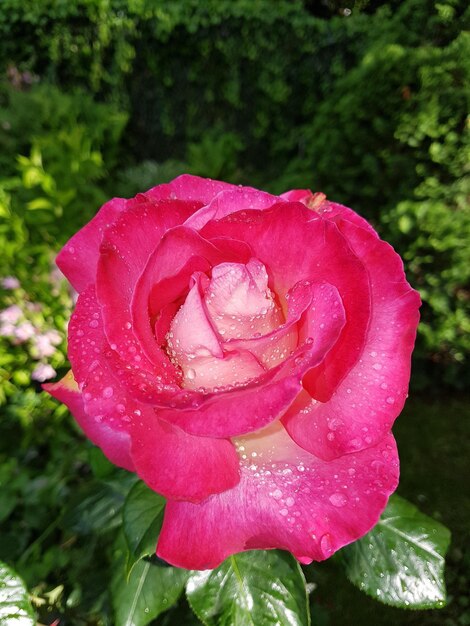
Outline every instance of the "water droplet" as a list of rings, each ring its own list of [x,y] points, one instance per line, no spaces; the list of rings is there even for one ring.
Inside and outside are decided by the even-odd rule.
[[[186,377],[190,380],[194,380],[196,377],[196,373],[194,369],[190,368],[189,368],[186,373]]]
[[[105,387],[102,394],[104,398],[109,398],[113,396],[114,391],[112,387]]]
[[[100,323],[96,320],[94,319],[89,322],[89,326],[92,328],[97,328],[99,324]]]
[[[339,493],[335,493],[330,496],[329,500],[333,506],[337,507],[341,507],[345,506],[347,502],[347,497],[343,494]]]
[[[386,402],[391,405],[395,403],[395,399],[391,396],[389,396],[388,398],[387,396]]]
[[[320,548],[324,556],[326,557],[330,556],[333,550],[332,548],[331,537],[329,533],[325,533],[321,538],[320,543]]]

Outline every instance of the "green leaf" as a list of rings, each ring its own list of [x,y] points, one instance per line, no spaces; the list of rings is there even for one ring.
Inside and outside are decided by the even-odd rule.
[[[115,470],[115,466],[106,458],[101,449],[95,446],[90,446],[87,451],[88,455],[88,461],[90,465],[93,475],[99,479],[105,479],[109,477],[113,474]]]
[[[154,554],[158,537],[161,529],[165,504],[165,499],[150,489],[142,482],[137,482],[129,493],[124,505],[123,514],[123,528],[129,552],[128,565],[129,571],[142,557]]]
[[[82,493],[78,494],[65,513],[63,522],[64,526],[79,534],[89,534],[106,532],[117,528],[122,523],[121,510],[129,490],[135,479],[133,475],[122,472],[120,478],[107,481],[97,481],[93,483]]]
[[[2,562],[0,562],[0,626],[33,626],[36,622],[34,611],[29,601],[28,593],[22,580],[15,572]]]
[[[27,209],[32,210],[44,209],[48,210],[53,208],[53,204],[48,199],[44,198],[37,198],[27,203]]]
[[[182,592],[189,573],[185,570],[164,565],[154,559],[143,559],[135,564],[128,579],[122,566],[118,568],[118,572],[114,578],[111,589],[116,620],[115,626],[144,626],[175,604],[179,598]]]
[[[379,522],[366,536],[343,549],[341,553],[349,580],[363,591],[384,603],[394,606],[418,609],[443,607],[446,601],[446,593],[444,577],[445,556],[450,542],[450,531],[438,522],[423,514],[412,504],[393,494]]]
[[[216,569],[211,571],[192,572],[187,583],[187,595],[189,603],[198,617],[208,626],[270,626],[274,623],[278,626],[308,626],[310,622],[305,580],[299,563],[289,554],[282,551],[247,551],[232,556]]]

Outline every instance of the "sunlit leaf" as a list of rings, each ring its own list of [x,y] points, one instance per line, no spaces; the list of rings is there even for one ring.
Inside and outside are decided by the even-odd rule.
[[[0,626],[33,626],[36,622],[34,612],[28,598],[28,594],[24,584],[20,577],[10,568],[5,564],[0,561]]]
[[[379,522],[365,537],[343,549],[342,554],[348,578],[357,586],[368,594],[389,605],[418,609],[443,607],[446,601],[446,591],[444,577],[444,558],[450,542],[450,531],[438,522],[420,512],[415,506],[398,496],[393,495]]]
[[[307,626],[310,622],[305,580],[298,562],[290,554],[279,551],[250,551],[231,556],[215,570],[192,572],[187,584],[187,596],[190,604],[197,616],[208,626],[273,626]]]

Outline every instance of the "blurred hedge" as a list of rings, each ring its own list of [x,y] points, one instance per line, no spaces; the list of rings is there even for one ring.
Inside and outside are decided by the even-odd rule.
[[[470,60],[469,34],[462,32],[470,12],[463,0],[413,0],[370,4],[367,14],[353,9],[352,14],[321,19],[312,15],[312,3],[296,0],[76,0],[3,0],[0,6],[0,71],[7,74],[26,100],[40,87],[27,88],[27,82],[53,83],[68,92],[82,87],[117,113],[124,111],[130,119],[121,140],[122,125],[104,135],[89,133],[104,161],[96,182],[108,193],[133,193],[139,183],[151,185],[184,169],[281,191],[291,185],[316,188],[364,213],[404,257],[411,282],[421,291],[424,302],[415,381],[423,385],[439,379],[461,388],[470,345],[469,282],[470,253],[463,240],[470,230],[468,113]],[[11,139],[11,131],[0,128],[0,146]],[[5,110],[13,110],[12,95],[4,98]],[[98,196],[88,200],[81,200],[95,210]],[[61,235],[72,229],[72,221],[62,224]],[[22,155],[35,146],[31,145],[17,147]],[[115,138],[108,146],[104,136]]]

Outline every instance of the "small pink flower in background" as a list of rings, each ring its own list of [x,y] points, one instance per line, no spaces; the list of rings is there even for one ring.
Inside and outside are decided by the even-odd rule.
[[[47,364],[41,363],[36,366],[31,375],[32,379],[39,382],[44,382],[53,378],[58,374],[51,365]]]
[[[35,336],[37,330],[29,321],[25,321],[20,324],[15,328],[14,333],[14,337],[17,343],[22,343]]]
[[[15,325],[12,324],[8,322],[1,322],[0,325],[0,336],[8,337],[10,338],[14,337],[14,334],[16,329]]]
[[[1,279],[1,284],[4,289],[9,290],[14,290],[19,288],[20,284],[19,280],[15,277],[11,276],[8,276]]]
[[[29,302],[29,301],[25,303],[25,308],[29,311],[35,313],[40,312],[43,310],[43,306],[41,303],[37,302]]]
[[[23,317],[23,311],[19,306],[15,305],[11,305],[5,309],[0,312],[0,323],[4,323],[15,324]]]
[[[61,335],[56,331],[52,330],[47,332],[43,334],[39,334],[35,335],[32,339],[33,346],[37,354],[37,358],[41,359],[52,356],[56,351],[56,346],[60,344],[62,340]]]
[[[115,198],[103,206],[97,216],[66,244],[57,263],[80,295],[67,332],[72,370],[61,382],[44,386],[51,394],[68,405],[86,434],[116,464],[138,474],[148,485],[168,499],[156,554],[175,565],[192,569],[214,568],[230,554],[249,549],[280,548],[291,551],[302,563],[325,559],[343,546],[361,537],[376,523],[398,481],[398,455],[390,428],[404,405],[409,381],[410,361],[418,320],[419,296],[407,283],[400,258],[366,221],[351,210],[307,190],[294,190],[277,197],[257,190],[185,175],[129,200]]]

